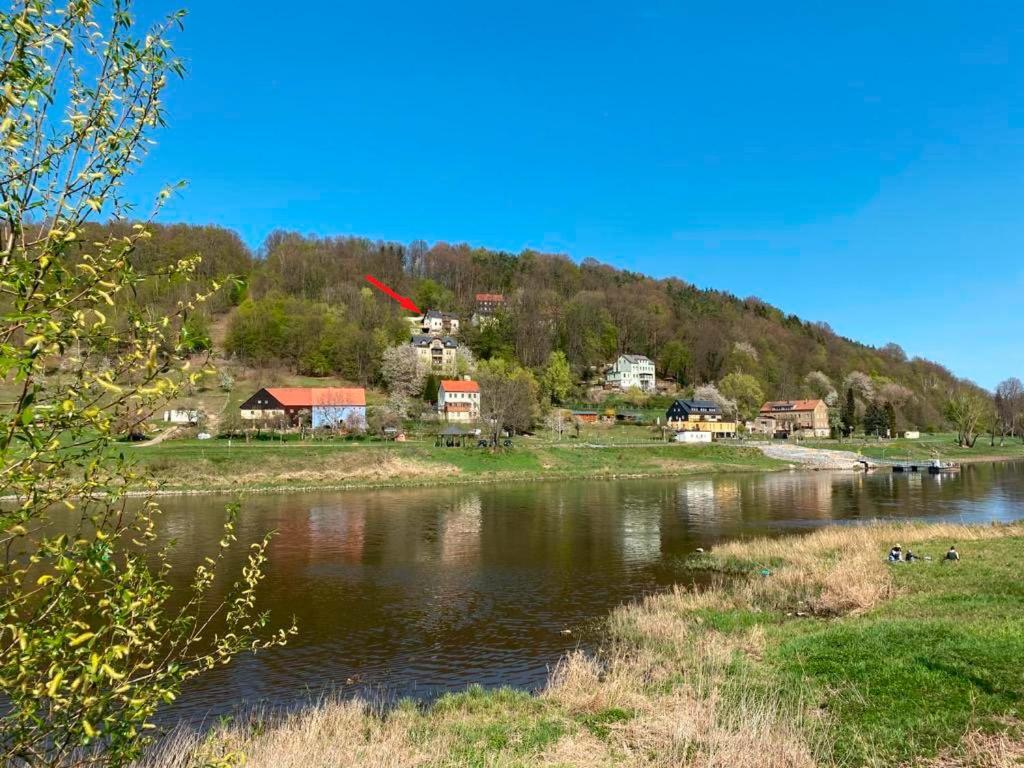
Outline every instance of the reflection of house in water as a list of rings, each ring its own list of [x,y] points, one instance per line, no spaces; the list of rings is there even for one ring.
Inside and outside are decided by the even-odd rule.
[[[445,510],[441,521],[442,527],[440,560],[446,563],[471,562],[479,560],[480,549],[482,506],[480,494],[470,493],[461,497]]]
[[[735,518],[739,512],[741,494],[739,482],[736,478],[720,478],[716,479],[693,479],[682,482],[678,489],[679,508],[688,519],[703,522],[719,521]]]
[[[832,519],[834,505],[833,500],[835,484],[858,480],[862,475],[837,475],[829,472],[811,473],[768,474],[763,477],[764,482],[757,486],[757,493],[766,495],[772,509],[791,509],[796,517],[819,519]],[[758,507],[765,508],[765,500],[763,496],[758,499],[752,499]]]
[[[308,514],[309,529],[316,546],[324,548],[335,554],[340,561],[348,563],[361,563],[365,541],[365,524],[366,512],[364,507],[354,508],[331,506],[329,507],[311,507]]]
[[[621,538],[621,550],[623,561],[631,563],[646,563],[658,560],[661,556],[661,507],[652,501],[649,495],[638,494],[634,496],[628,495],[622,500]]]

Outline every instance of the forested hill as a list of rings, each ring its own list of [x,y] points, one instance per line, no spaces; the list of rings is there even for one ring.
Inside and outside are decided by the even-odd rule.
[[[896,404],[904,422],[925,428],[943,423],[942,408],[952,390],[965,385],[940,364],[917,358],[909,360],[896,343],[877,349],[837,336],[826,324],[806,322],[752,297],[742,299],[722,291],[699,289],[679,278],[657,280],[589,260],[577,263],[567,257],[528,251],[512,254],[463,245],[381,242],[355,237],[314,238],[286,232],[271,233],[257,255],[250,253],[235,233],[214,227],[153,226],[153,236],[133,257],[140,265],[201,254],[201,280],[237,274],[245,281],[208,306],[212,316],[232,311],[225,352],[257,366],[284,365],[304,374],[338,374],[366,384],[378,383],[382,349],[408,339],[399,306],[368,289],[363,276],[369,273],[417,301],[419,307],[459,312],[467,322],[473,311],[476,293],[503,293],[508,307],[498,323],[480,332],[464,321],[463,339],[479,358],[503,357],[538,370],[555,350],[563,351],[581,384],[622,351],[647,355],[658,363],[658,374],[676,379],[683,388],[720,381],[734,371],[754,376],[766,398],[798,398],[854,390],[860,407],[879,397]],[[189,286],[156,284],[142,300],[152,307],[180,299]],[[198,336],[210,317],[194,317]]]

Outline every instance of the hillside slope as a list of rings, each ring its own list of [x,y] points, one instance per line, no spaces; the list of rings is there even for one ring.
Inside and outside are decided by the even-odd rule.
[[[742,299],[722,291],[701,290],[679,278],[657,280],[589,260],[578,264],[565,256],[525,251],[517,255],[462,245],[382,242],[353,237],[314,238],[286,232],[272,233],[256,256],[247,253],[235,234],[212,227],[156,227],[143,260],[180,258],[198,252],[204,257],[204,280],[241,272],[247,288],[232,290],[230,300],[215,303],[210,312],[217,316],[240,304],[224,336],[225,350],[238,361],[260,367],[279,364],[303,375],[337,375],[366,384],[380,382],[380,351],[404,338],[407,330],[399,307],[368,288],[363,277],[369,272],[425,307],[457,312],[467,320],[474,310],[476,292],[499,292],[506,296],[506,310],[496,323],[481,331],[463,321],[463,339],[480,359],[501,356],[539,370],[556,350],[564,352],[581,386],[620,352],[641,353],[657,361],[659,374],[678,381],[681,389],[720,381],[732,371],[754,376],[766,398],[801,398],[855,389],[859,408],[878,398],[897,405],[901,424],[929,429],[943,424],[942,408],[952,390],[966,385],[940,364],[919,358],[909,359],[895,343],[878,349],[838,336],[826,324],[806,322],[753,297]],[[165,293],[179,299],[180,286]],[[159,304],[159,290],[146,300]]]

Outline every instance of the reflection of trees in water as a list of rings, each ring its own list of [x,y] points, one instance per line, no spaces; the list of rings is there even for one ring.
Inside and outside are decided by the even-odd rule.
[[[829,520],[836,516],[835,496],[837,484],[853,480],[856,476],[838,475],[830,473],[793,472],[789,473],[773,473],[747,478],[742,482],[739,515],[740,521],[773,521],[783,517],[812,520]]]

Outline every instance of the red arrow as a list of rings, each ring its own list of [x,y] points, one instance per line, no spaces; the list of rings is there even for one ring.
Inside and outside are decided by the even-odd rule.
[[[399,303],[405,309],[420,314],[421,310],[419,308],[411,298],[401,295],[396,292],[370,275],[366,274],[365,279],[375,287]]]

